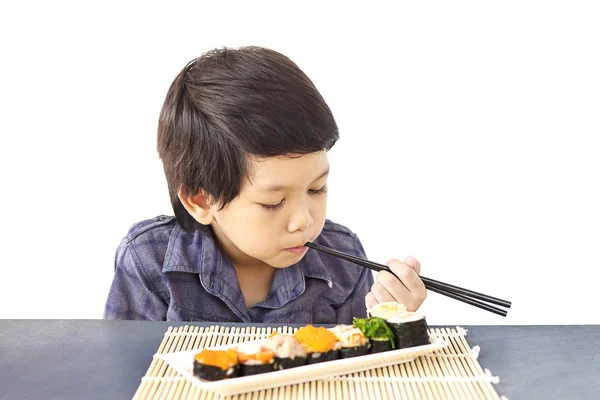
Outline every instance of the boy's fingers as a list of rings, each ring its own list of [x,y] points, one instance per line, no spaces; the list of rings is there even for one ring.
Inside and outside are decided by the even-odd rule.
[[[421,266],[420,262],[413,257],[411,256],[409,256],[405,258],[404,263],[404,264],[408,265],[414,269],[417,273],[420,276]]]
[[[400,279],[393,274],[389,272],[385,271],[381,271],[377,273],[376,282],[379,282],[384,287],[391,293],[395,295],[397,302],[399,296],[406,295],[410,295],[410,291]]]
[[[403,263],[398,260],[392,260],[387,264],[392,271],[401,281],[404,286],[412,293],[420,297],[425,298],[426,294],[426,290],[424,285],[414,268]]]
[[[374,296],[370,291],[365,297],[365,301],[366,309],[369,309],[377,304],[379,304],[378,303]]]
[[[378,303],[381,303],[398,301],[380,282],[375,282],[371,287],[371,292]]]

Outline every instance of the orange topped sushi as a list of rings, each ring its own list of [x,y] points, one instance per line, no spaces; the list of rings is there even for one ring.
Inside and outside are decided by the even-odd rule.
[[[212,381],[235,377],[239,374],[237,353],[234,349],[222,350],[214,350],[204,349],[194,356],[194,367],[193,371],[195,375],[201,379],[210,380]]]
[[[297,341],[304,347],[307,354],[308,364],[331,360],[339,359],[339,342],[336,336],[326,328],[322,327],[316,327],[309,325],[299,329],[294,335]]]
[[[239,360],[241,375],[244,376],[253,375],[261,373],[273,371],[274,369],[274,362],[275,356],[273,351],[267,347],[264,346],[264,341],[252,341],[241,343],[237,348],[237,355]]]

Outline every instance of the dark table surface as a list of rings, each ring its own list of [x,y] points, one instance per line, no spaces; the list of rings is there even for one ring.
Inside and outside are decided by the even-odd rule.
[[[198,325],[203,326],[212,324],[165,322],[86,320],[0,320],[0,399],[131,399],[147,370],[168,326]],[[578,325],[574,326],[464,326],[468,329],[467,340],[471,347],[479,345],[481,349],[478,362],[501,380],[494,387],[500,395],[512,400],[525,399],[600,399],[600,325]]]

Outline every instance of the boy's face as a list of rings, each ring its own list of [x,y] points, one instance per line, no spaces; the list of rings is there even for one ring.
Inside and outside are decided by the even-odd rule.
[[[256,265],[264,263],[276,268],[285,268],[300,261],[307,249],[304,244],[315,239],[320,233],[324,225],[327,199],[326,186],[329,168],[326,151],[291,157],[255,158],[251,159],[250,177],[243,182],[240,194],[220,212],[216,205],[210,207],[213,228],[221,249],[235,265]]]

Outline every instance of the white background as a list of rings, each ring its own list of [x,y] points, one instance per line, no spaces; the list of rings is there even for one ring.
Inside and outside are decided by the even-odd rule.
[[[187,62],[213,47],[261,44],[284,53],[297,63],[315,83],[335,114],[342,138],[329,155],[332,168],[328,217],[358,232],[370,259],[381,262],[414,254],[423,264],[422,275],[511,300],[514,305],[506,319],[431,293],[422,308],[431,324],[547,324],[600,323],[598,278],[600,233],[600,145],[600,12],[595,2],[413,2],[392,7],[343,3],[313,4],[304,1],[297,4],[201,2],[95,2],[37,2],[0,6],[1,197],[0,318],[100,318],[112,278],[115,249],[133,222],[171,212],[162,168],[156,152],[156,127],[160,107],[171,80]]]

